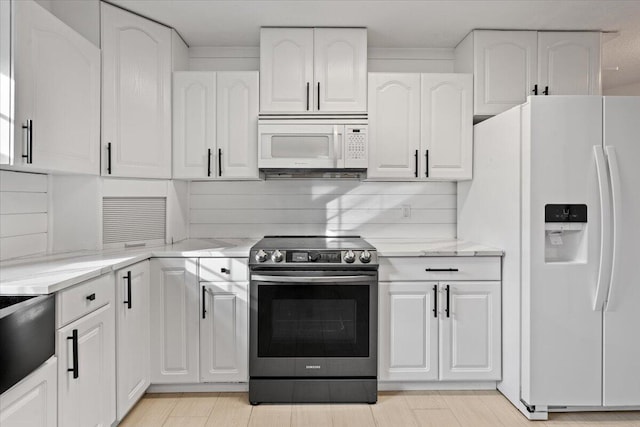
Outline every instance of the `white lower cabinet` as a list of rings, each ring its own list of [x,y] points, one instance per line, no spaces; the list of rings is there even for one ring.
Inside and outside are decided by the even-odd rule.
[[[58,329],[57,337],[58,373],[58,425],[66,427],[111,426],[116,418],[115,389],[115,351],[113,293],[113,278],[110,274],[111,285],[102,289],[110,295],[107,303],[82,317]],[[87,295],[82,298],[89,302],[95,300],[95,292],[90,288]],[[85,303],[80,299],[78,305]]]
[[[431,313],[435,303],[434,293],[427,284],[407,282],[380,282],[379,287],[379,333],[380,339],[379,362],[380,366],[379,373],[380,380],[407,380],[411,381],[420,380],[425,381],[438,379],[438,318]]]
[[[201,282],[202,301],[200,327],[200,381],[205,382],[246,382],[248,378],[248,282]]]
[[[117,420],[122,420],[128,412],[142,396],[148,387],[150,382],[149,360],[150,356],[149,293],[149,261],[147,260],[123,269],[116,271],[116,321],[117,377]]]
[[[30,374],[0,396],[0,427],[24,427],[28,426],[53,427],[57,426],[57,403],[56,396],[57,382],[57,357],[52,357],[36,370]]]
[[[199,363],[199,287],[197,273],[197,258],[153,258],[151,262],[151,288],[150,292],[151,314],[151,383],[158,384],[183,383],[199,383],[198,367]]]
[[[440,338],[439,342],[440,356],[440,380],[499,380],[501,376],[501,291],[499,282],[449,282],[439,284],[444,316],[440,315]]]
[[[381,261],[381,279],[399,276],[401,280],[381,281],[379,285],[379,381],[495,381],[501,379],[501,285],[499,279],[500,258],[471,258],[457,262],[452,258],[400,258]],[[475,270],[479,280],[466,279],[469,270]],[[414,269],[399,269],[410,264]],[[443,276],[450,276],[451,280],[441,280]],[[437,280],[428,280],[429,276]],[[454,279],[464,277],[462,281]]]

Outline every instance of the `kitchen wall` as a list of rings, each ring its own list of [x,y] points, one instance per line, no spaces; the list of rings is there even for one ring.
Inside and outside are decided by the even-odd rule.
[[[2,170],[0,174],[0,260],[30,255],[43,254],[47,251],[48,237],[48,180],[47,175],[22,173]]]
[[[625,85],[611,88],[607,88],[603,90],[603,95],[608,96],[640,96],[640,82],[636,83]]]
[[[191,238],[223,237],[260,237],[267,234],[357,234],[370,238],[453,238],[456,234],[456,184],[451,182],[365,182],[345,180],[292,179],[242,182],[191,182],[190,189],[189,229]]]
[[[454,72],[454,50],[445,48],[368,48],[368,72]],[[259,47],[190,47],[189,52],[189,68],[193,71],[259,71]]]

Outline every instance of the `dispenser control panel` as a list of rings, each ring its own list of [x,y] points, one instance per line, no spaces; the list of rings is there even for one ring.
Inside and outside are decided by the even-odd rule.
[[[560,222],[567,223],[587,223],[587,208],[586,204],[547,204],[545,207],[545,222],[548,223]]]

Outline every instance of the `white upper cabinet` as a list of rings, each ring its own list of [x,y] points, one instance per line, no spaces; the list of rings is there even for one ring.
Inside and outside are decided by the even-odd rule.
[[[367,36],[366,29],[356,28],[315,28],[314,33],[314,52],[315,102],[316,111],[347,112],[366,112],[367,80]]]
[[[258,168],[257,164],[258,150],[257,120],[258,116],[258,72],[217,72],[217,143],[218,153],[217,176],[221,178],[258,178]]]
[[[313,54],[314,44],[312,28],[262,28],[260,35],[260,112],[312,111],[313,103]]]
[[[418,178],[418,168],[417,158],[420,145],[420,74],[396,73],[370,73],[368,85],[369,137],[369,164],[367,172],[367,176],[371,178]]]
[[[370,153],[367,174],[368,178],[413,180],[418,179],[436,179],[453,180],[470,179],[472,172],[472,79],[471,74],[369,73],[369,135]]]
[[[15,8],[14,25],[15,114],[13,144],[9,133],[3,131],[1,163],[14,165],[23,170],[99,174],[100,90],[100,50],[38,4],[30,0],[12,2]],[[3,85],[3,110],[5,102],[5,94]]]
[[[264,113],[291,112],[366,112],[367,52],[367,36],[365,28],[262,28],[260,46],[260,111]]]
[[[216,72],[174,72],[173,80],[173,178],[205,178],[215,176],[216,136]]]
[[[537,33],[533,31],[473,31],[456,47],[456,72],[473,73],[474,77],[474,115],[494,115],[526,101],[526,97],[531,94],[536,81],[537,65]]]
[[[102,139],[103,155],[102,174],[108,176],[152,178],[171,178],[171,73],[172,67],[171,32],[169,28],[105,3],[101,3],[103,68],[102,129]]]
[[[252,71],[242,72],[174,72],[173,141],[173,177],[191,179],[245,179],[258,178],[257,155],[258,73]]]
[[[571,94],[588,95],[601,93],[600,70],[600,34],[596,32],[552,32],[478,30],[470,32],[455,49],[455,72],[474,73],[474,116],[491,116],[523,103],[529,95],[566,95]]]
[[[472,179],[472,127],[473,119],[472,100],[473,96],[472,85],[472,76],[468,74],[421,74],[422,100],[421,123],[421,154],[423,158],[421,162],[420,176],[425,178],[444,179]]]
[[[539,89],[549,95],[601,95],[601,82],[600,63],[601,51],[600,34],[595,32],[538,32],[538,79]]]

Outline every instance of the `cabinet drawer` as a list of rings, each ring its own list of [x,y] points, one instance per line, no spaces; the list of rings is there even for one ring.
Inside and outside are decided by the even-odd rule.
[[[379,281],[449,281],[472,280],[501,280],[501,268],[500,257],[380,257]]]
[[[248,275],[247,258],[200,258],[199,269],[199,281],[244,281],[248,280]]]
[[[59,328],[113,301],[114,297],[114,278],[113,274],[106,274],[97,278],[89,280],[70,288],[63,290],[56,295],[57,309],[56,307],[57,327]]]

